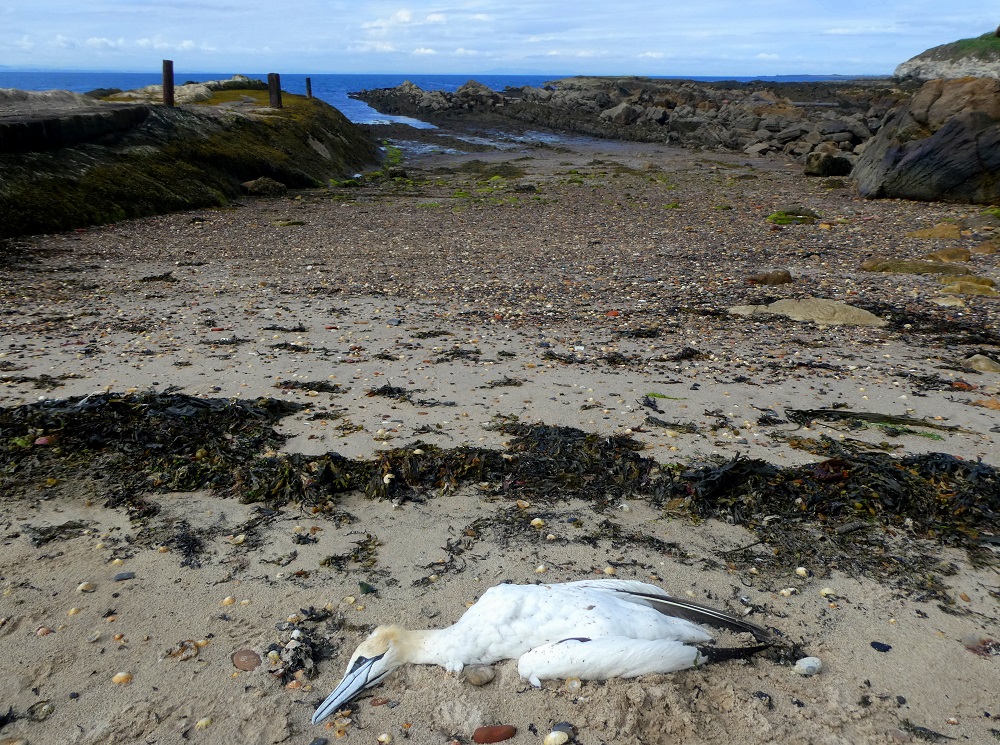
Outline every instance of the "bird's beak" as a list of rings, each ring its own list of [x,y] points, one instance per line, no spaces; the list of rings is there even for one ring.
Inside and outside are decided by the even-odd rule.
[[[382,660],[384,654],[369,658],[365,657],[358,657],[351,668],[331,694],[325,699],[312,716],[312,723],[317,724],[340,709],[360,692],[377,684],[388,674],[389,670],[373,674],[375,665]]]

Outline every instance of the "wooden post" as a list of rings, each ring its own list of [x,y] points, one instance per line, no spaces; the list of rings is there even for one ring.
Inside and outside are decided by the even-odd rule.
[[[269,101],[271,108],[282,108],[280,81],[280,75],[277,73],[268,73],[268,81]]]
[[[166,107],[174,107],[174,83],[173,60],[162,60],[162,84],[163,102]]]
[[[308,99],[312,99],[312,91],[311,80],[310,76],[305,78],[306,91],[306,95]]]

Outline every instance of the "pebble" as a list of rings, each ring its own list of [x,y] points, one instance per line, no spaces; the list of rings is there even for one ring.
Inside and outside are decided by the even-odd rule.
[[[892,649],[891,645],[884,643],[876,641],[871,641],[871,647],[877,651],[885,653]]]
[[[495,672],[492,666],[486,665],[468,665],[463,670],[463,676],[467,682],[474,686],[482,686],[487,684],[494,680],[495,676]]]
[[[512,738],[516,733],[516,728],[512,725],[481,726],[475,730],[473,736],[473,741],[480,744],[501,742]]]
[[[260,667],[260,655],[255,652],[251,649],[237,649],[233,654],[232,658],[234,667],[238,670],[242,670],[245,672],[249,672]]]
[[[822,661],[816,657],[806,657],[798,660],[793,668],[794,672],[804,676],[810,676],[815,675],[821,672],[823,667]]]
[[[128,571],[126,572],[121,572],[114,575],[113,580],[117,582],[122,581],[133,579],[136,575],[135,572]]]

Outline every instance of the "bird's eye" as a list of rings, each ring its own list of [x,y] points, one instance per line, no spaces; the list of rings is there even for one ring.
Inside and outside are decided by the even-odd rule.
[[[369,658],[362,656],[358,657],[348,672],[352,673],[364,666],[372,663],[383,658],[385,653]]]

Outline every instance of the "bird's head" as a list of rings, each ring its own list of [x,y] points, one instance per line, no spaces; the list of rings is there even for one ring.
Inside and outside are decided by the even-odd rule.
[[[358,646],[351,658],[344,677],[334,690],[317,709],[312,718],[312,723],[316,724],[337,711],[362,691],[378,684],[392,671],[407,661],[407,645],[406,630],[396,626],[380,626],[375,629],[364,642]]]

